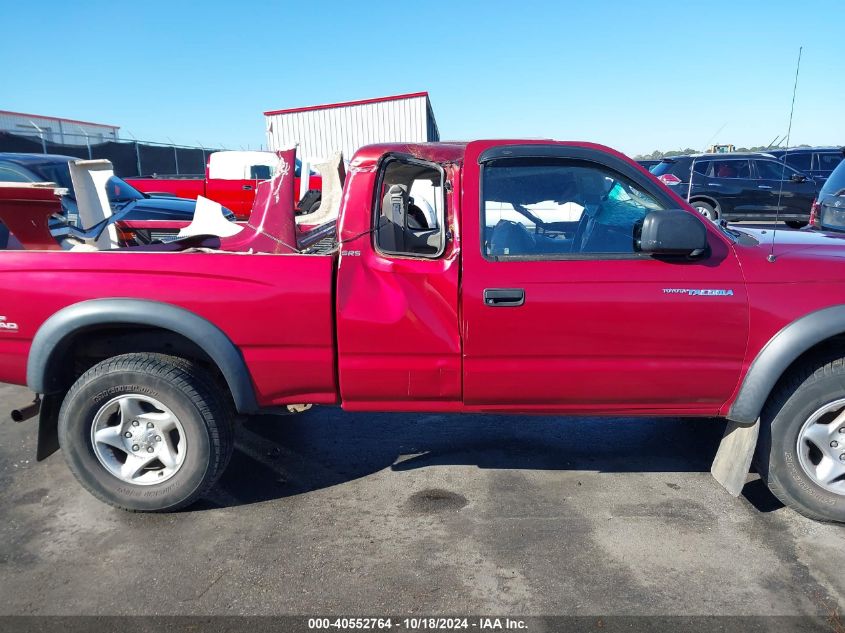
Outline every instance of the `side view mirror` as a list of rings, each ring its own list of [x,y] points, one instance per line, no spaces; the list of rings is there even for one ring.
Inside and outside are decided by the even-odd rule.
[[[696,256],[705,252],[708,246],[706,228],[702,220],[693,213],[678,209],[661,211],[653,211],[647,214],[643,222],[639,242],[640,251],[657,255],[678,256]]]
[[[790,180],[793,182],[799,183],[806,182],[808,179],[806,175],[796,173],[791,176]]]

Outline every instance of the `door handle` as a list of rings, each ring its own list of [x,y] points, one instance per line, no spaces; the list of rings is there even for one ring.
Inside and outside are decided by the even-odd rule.
[[[484,289],[484,300],[485,304],[491,307],[515,307],[523,305],[525,301],[525,291],[522,289]]]
[[[772,186],[762,185],[758,185],[758,189],[766,190],[770,190],[774,188]]]
[[[723,186],[719,183],[712,182],[708,182],[707,185],[713,187],[720,187]]]
[[[243,190],[248,191],[252,190],[254,186],[250,185],[243,185],[242,188]]]

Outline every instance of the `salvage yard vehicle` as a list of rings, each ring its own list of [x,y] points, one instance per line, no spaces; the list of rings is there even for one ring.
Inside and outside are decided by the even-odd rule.
[[[845,147],[797,147],[796,148],[767,150],[767,153],[784,162],[788,165],[803,173],[810,175],[818,184],[823,184],[833,171],[845,158]]]
[[[126,221],[120,225],[121,233],[127,242],[144,241],[148,242],[154,239],[175,237],[180,227],[189,224],[195,212],[196,201],[174,197],[156,198],[142,193],[119,177],[112,176],[106,188],[107,197],[113,213]],[[57,210],[72,226],[78,223],[79,211],[68,164],[80,159],[75,157],[59,155],[15,153],[0,153],[0,182],[23,182],[27,183],[52,182],[68,190],[67,194],[61,198],[61,209]],[[226,211],[227,218],[234,220],[234,213]]]
[[[72,472],[89,492],[107,503],[134,511],[165,511],[187,506],[208,491],[230,460],[235,417],[336,404],[347,410],[721,417],[729,424],[714,464],[714,475],[735,495],[744,485],[756,447],[757,469],[779,500],[811,518],[845,522],[845,309],[840,290],[845,282],[845,240],[819,232],[778,232],[741,230],[705,220],[672,190],[621,154],[600,145],[537,140],[496,140],[465,143],[387,144],[364,147],[352,159],[343,189],[334,248],[303,254],[291,245],[294,201],[291,172],[261,184],[259,194],[286,201],[285,212],[255,217],[234,237],[202,235],[168,244],[95,252],[5,251],[0,262],[0,381],[29,386],[41,398],[14,418],[39,417],[39,460],[60,447]],[[417,212],[422,200],[435,216]],[[293,150],[281,158],[290,166]]]
[[[816,182],[808,176],[777,160],[772,155],[755,153],[726,153],[722,154],[704,154],[666,158],[650,171],[682,197],[688,198],[693,207],[708,219],[724,219],[730,221],[767,221],[784,220],[791,228],[800,228],[808,223],[812,203],[818,190]],[[691,188],[689,180],[692,172],[693,178]]]
[[[813,204],[810,220],[810,228],[829,231],[845,232],[845,161],[841,161],[828,178],[820,191],[817,199]]]
[[[234,212],[239,220],[247,219],[255,197],[258,182],[271,179],[278,164],[278,157],[275,152],[263,151],[218,151],[210,154],[204,177],[158,176],[127,178],[128,182],[141,191],[158,196],[165,194],[191,199],[203,196],[220,204]],[[309,190],[297,206],[304,213],[312,213],[319,205],[320,177],[308,171],[307,175]],[[298,160],[295,166],[296,190],[299,191],[302,165]]]

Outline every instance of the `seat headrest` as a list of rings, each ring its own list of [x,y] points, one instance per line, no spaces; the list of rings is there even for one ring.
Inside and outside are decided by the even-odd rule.
[[[390,186],[383,199],[382,208],[382,215],[390,222],[403,226],[408,207],[409,199],[408,187],[405,185],[396,184]]]

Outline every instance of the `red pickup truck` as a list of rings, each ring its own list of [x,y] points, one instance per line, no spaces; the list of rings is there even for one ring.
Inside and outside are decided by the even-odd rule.
[[[279,158],[276,153],[265,151],[221,151],[210,154],[204,178],[190,177],[161,176],[126,178],[127,182],[144,193],[156,195],[167,195],[194,200],[200,195],[217,202],[233,212],[239,221],[248,219],[253,203],[258,182],[271,179]],[[309,172],[308,184],[310,195],[297,206],[303,214],[313,212],[319,204],[320,177]],[[301,164],[297,162],[295,168],[295,191],[300,192]]]
[[[736,229],[705,220],[678,196],[628,158],[601,145],[537,140],[500,140],[457,143],[379,145],[362,148],[351,162],[343,190],[335,248],[303,255],[273,235],[271,224],[242,236],[97,252],[0,251],[0,381],[27,385],[42,398],[16,418],[39,414],[39,459],[61,446],[71,470],[90,493],[120,508],[145,511],[173,510],[191,503],[211,487],[230,459],[235,416],[277,412],[302,405],[339,405],[348,410],[717,417],[729,422],[713,471],[736,494],[744,483],[756,447],[757,469],[781,501],[812,518],[845,522],[845,240],[827,234]]]

